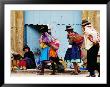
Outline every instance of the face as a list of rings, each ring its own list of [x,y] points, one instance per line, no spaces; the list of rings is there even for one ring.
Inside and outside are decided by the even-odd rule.
[[[90,24],[88,25],[86,25],[85,28],[87,28],[91,29],[92,27],[92,25]]]
[[[72,30],[69,30],[67,31],[69,35],[71,33],[74,31]]]
[[[89,25],[83,26],[82,27],[83,31],[84,30],[89,28],[90,30],[92,27],[92,25],[90,23]]]
[[[23,51],[27,52],[30,50],[26,49]]]
[[[85,26],[88,28],[91,28],[93,26],[90,24]]]

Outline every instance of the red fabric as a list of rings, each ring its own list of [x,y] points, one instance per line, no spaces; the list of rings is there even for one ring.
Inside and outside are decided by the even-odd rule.
[[[84,38],[84,37],[80,35],[75,33],[70,33],[72,34],[68,34],[69,38],[72,39],[73,42],[78,43],[83,42]]]
[[[20,60],[19,64],[18,65],[19,67],[24,66],[26,66],[26,61],[24,60]]]
[[[50,47],[51,45],[54,49],[58,50],[59,48],[59,43],[56,39],[54,42],[53,40],[50,44]]]

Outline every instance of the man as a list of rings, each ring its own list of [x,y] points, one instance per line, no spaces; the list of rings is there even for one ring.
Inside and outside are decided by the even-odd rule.
[[[91,23],[86,20],[82,20],[82,27],[84,32],[85,44],[85,48],[87,51],[87,66],[88,70],[90,73],[91,74],[87,77],[91,77],[89,76],[94,77],[95,77],[95,71],[96,69],[99,73],[98,77],[100,77],[100,68],[97,62],[97,57],[99,49],[99,46],[100,38],[99,34],[94,28],[91,24]]]

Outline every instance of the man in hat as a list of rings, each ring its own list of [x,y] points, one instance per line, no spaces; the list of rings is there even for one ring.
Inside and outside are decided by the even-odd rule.
[[[90,22],[86,20],[82,20],[82,27],[84,32],[85,44],[85,48],[87,51],[87,68],[90,74],[88,77],[91,77],[89,76],[94,77],[95,77],[95,70],[98,70],[99,74],[98,76],[100,76],[100,68],[98,64],[97,63],[97,57],[99,49],[99,46],[100,38],[99,34],[94,28]]]

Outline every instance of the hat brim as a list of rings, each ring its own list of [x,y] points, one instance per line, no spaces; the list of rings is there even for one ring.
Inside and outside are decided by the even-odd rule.
[[[64,31],[69,31],[74,29],[67,29]]]
[[[83,23],[82,26],[85,26],[91,24],[90,22],[85,22],[87,23]]]

